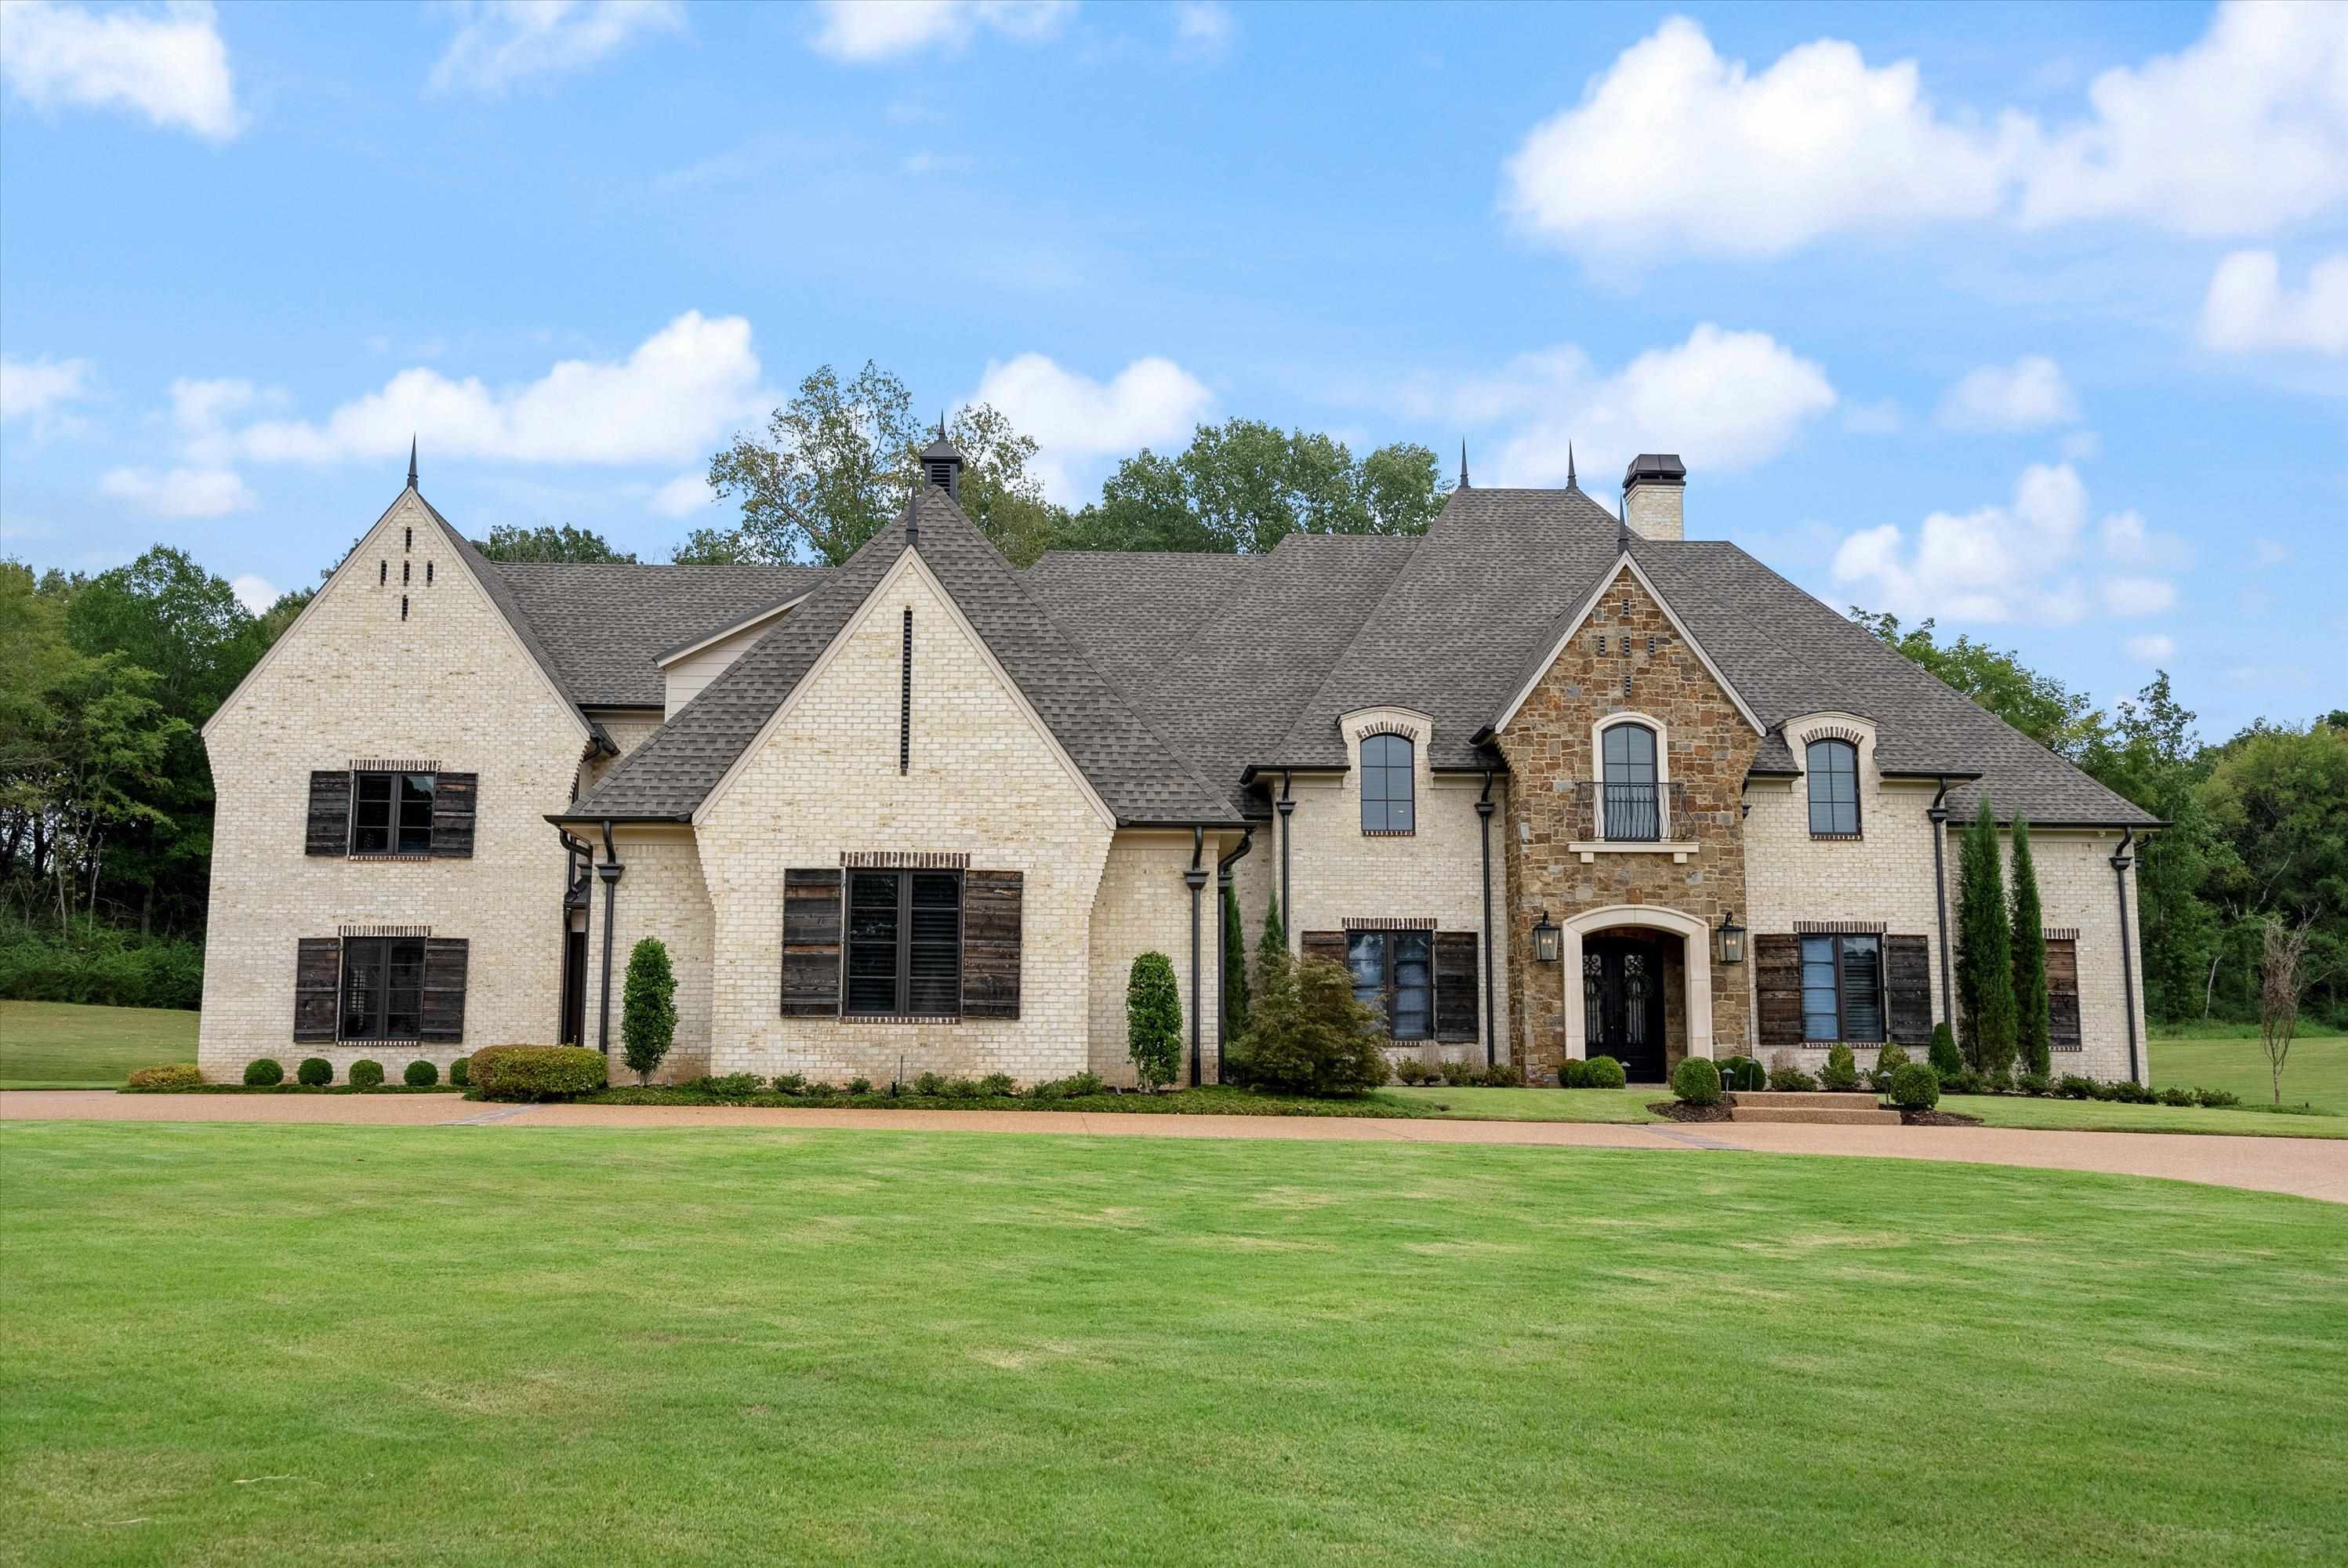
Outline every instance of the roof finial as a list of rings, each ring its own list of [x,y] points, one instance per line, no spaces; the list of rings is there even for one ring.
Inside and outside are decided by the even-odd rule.
[[[1567,487],[1570,490],[1578,489],[1578,479],[1576,474],[1573,444],[1569,441],[1569,468]]]
[[[1466,441],[1463,437],[1461,444],[1461,451],[1459,479],[1457,488],[1464,490],[1471,488],[1468,470]]]
[[[407,479],[408,488],[415,489],[417,483],[417,443],[415,434],[411,434],[411,452]]]

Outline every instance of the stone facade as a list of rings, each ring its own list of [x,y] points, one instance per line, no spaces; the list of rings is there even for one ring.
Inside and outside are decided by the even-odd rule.
[[[204,737],[218,799],[198,1062],[209,1079],[234,1082],[251,1059],[325,1057],[342,1078],[354,1059],[376,1058],[395,1081],[407,1062],[423,1057],[441,1067],[483,1045],[551,1040],[558,1005],[561,964],[560,851],[542,814],[568,799],[587,734],[413,493],[405,494],[366,535],[292,628],[206,727]],[[470,943],[462,1045],[383,1041],[295,1044],[293,1038],[296,940],[367,925],[419,925]],[[478,819],[469,859],[362,860],[305,854],[309,774],[370,758],[424,760],[479,775]]]

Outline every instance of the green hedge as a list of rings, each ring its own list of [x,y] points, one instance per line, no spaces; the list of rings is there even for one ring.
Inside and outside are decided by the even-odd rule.
[[[607,1065],[601,1053],[582,1047],[535,1046],[502,1046],[479,1049],[469,1057],[469,1079],[485,1099],[532,1101],[561,1099],[605,1088]]]
[[[108,926],[77,922],[68,933],[15,919],[0,922],[0,998],[191,1010],[201,1007],[203,967],[202,944],[192,941],[147,940]]]

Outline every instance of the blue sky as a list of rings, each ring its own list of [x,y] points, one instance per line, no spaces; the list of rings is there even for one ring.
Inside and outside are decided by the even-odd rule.
[[[11,4],[0,15],[0,552],[39,566],[104,567],[168,540],[258,595],[311,581],[397,490],[416,430],[427,494],[463,529],[570,520],[657,559],[691,526],[723,520],[696,476],[815,365],[880,361],[930,407],[988,396],[1041,440],[1054,493],[1086,500],[1117,456],[1231,414],[1468,454],[1479,483],[1560,483],[1570,439],[1587,489],[1608,497],[1635,451],[1684,454],[1691,533],[1734,539],[1817,593],[1983,634],[2107,702],[2168,666],[2209,731],[2348,704],[2348,6],[129,6]]]

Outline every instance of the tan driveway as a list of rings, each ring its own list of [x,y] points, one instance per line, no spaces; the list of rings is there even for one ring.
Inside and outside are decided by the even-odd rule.
[[[1211,1139],[1238,1138],[1628,1149],[1691,1149],[1945,1161],[2165,1178],[2292,1194],[2348,1204],[2348,1140],[1973,1128],[1849,1127],[1716,1123],[1632,1125],[1336,1118],[1202,1116],[1020,1111],[792,1109],[738,1107],[516,1106],[468,1101],[456,1096],[135,1095],[101,1091],[0,1091],[0,1119],[264,1122],[400,1126],[670,1128],[763,1127]]]

